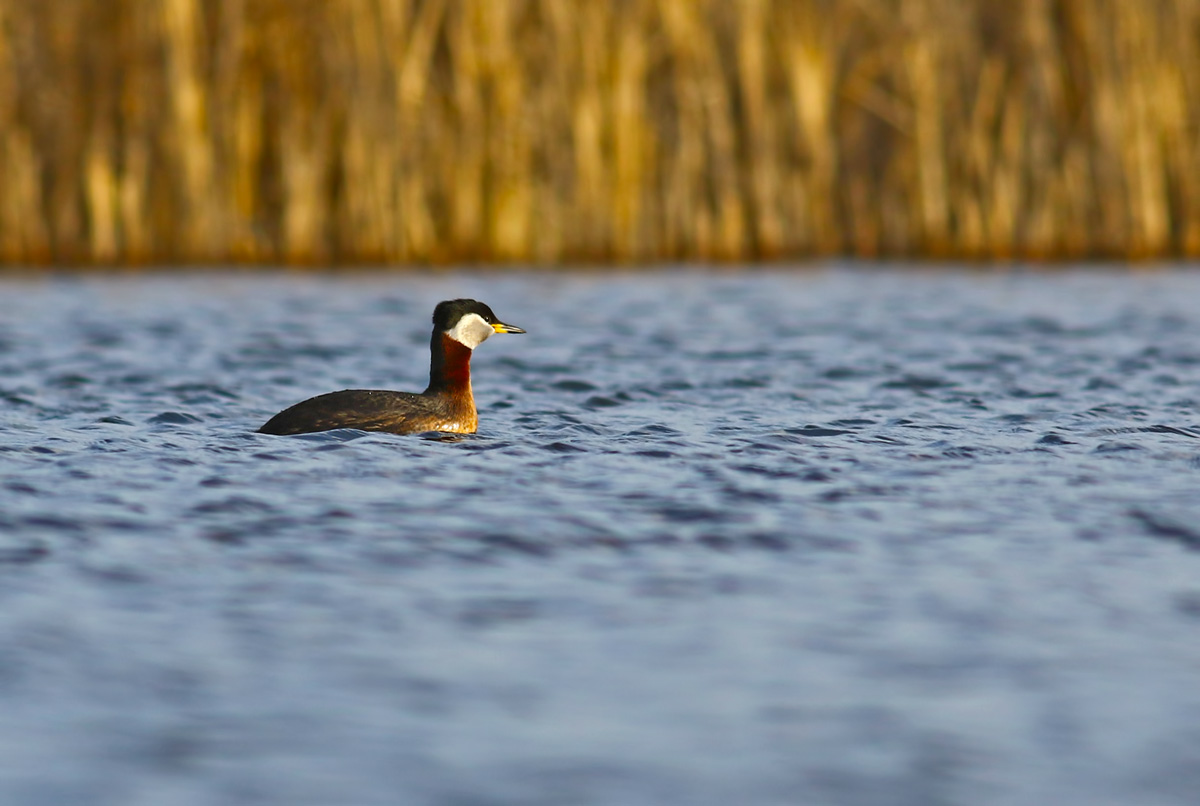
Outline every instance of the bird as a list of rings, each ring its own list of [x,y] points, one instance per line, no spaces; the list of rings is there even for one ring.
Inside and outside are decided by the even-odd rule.
[[[434,309],[430,349],[431,355],[429,385],[422,393],[351,389],[319,395],[300,402],[278,413],[258,429],[258,433],[277,435],[305,434],[344,428],[404,434],[431,432],[476,433],[478,422],[470,378],[470,360],[474,349],[493,334],[524,334],[526,330],[500,321],[487,304],[471,299],[454,299],[440,302]]]

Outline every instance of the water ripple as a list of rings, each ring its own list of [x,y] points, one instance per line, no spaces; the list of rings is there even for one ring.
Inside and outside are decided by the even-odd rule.
[[[131,781],[159,781],[153,802],[560,803],[1189,803],[1194,800],[1200,574],[1200,351],[1200,274],[976,273],[932,271],[573,274],[104,277],[6,281],[0,309],[0,736],[10,772],[0,778],[2,803],[129,802]],[[417,390],[425,383],[428,310],[438,299],[470,293],[530,334],[487,342],[473,359],[480,433],[399,437],[350,429],[284,438],[253,433],[273,412],[313,392],[368,385]]]

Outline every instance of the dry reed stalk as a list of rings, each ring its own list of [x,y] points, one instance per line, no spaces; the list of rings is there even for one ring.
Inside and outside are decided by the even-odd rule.
[[[166,79],[171,87],[168,96],[167,152],[179,171],[177,191],[180,195],[179,204],[183,219],[181,235],[183,251],[200,259],[207,257],[218,235],[216,215],[213,202],[214,159],[212,150],[209,95],[203,81],[201,61],[201,11],[197,0],[161,0],[159,22],[165,57]]]
[[[49,255],[49,237],[43,222],[43,203],[38,175],[40,171],[40,155],[34,147],[30,133],[18,114],[19,89],[15,80],[15,56],[11,43],[0,36],[0,175],[3,179],[3,186],[0,190],[0,261],[16,263],[45,261]],[[0,31],[13,30],[7,9],[0,4]]]
[[[0,262],[151,262],[233,260],[295,263],[707,259],[738,260],[831,253],[984,257],[1195,256],[1200,247],[1200,0],[1054,0],[612,0],[88,0],[51,6],[36,0],[0,0]]]

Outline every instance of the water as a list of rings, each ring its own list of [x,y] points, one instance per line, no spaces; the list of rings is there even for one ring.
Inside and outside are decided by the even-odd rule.
[[[0,286],[0,796],[4,804],[447,804],[1194,804],[1200,781],[1200,274],[1177,271],[986,275],[844,268],[825,271],[620,275],[233,276],[7,279]],[[347,387],[423,388],[429,311],[440,298],[476,295],[530,335],[492,338],[474,357],[481,434],[452,440],[343,432],[286,438],[251,433],[275,411],[312,394]]]

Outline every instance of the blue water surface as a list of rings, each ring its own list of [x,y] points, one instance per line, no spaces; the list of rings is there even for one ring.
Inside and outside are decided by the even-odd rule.
[[[975,272],[947,268],[834,266],[826,269],[575,273],[57,275],[0,279],[0,803],[184,806],[258,804],[620,804],[1196,804],[1200,783],[1200,274],[1186,269]],[[273,413],[309,395],[348,387],[421,390],[428,374],[429,313],[439,299],[477,297],[529,335],[491,338],[472,361],[481,432],[455,439],[340,431],[292,438],[253,433]]]

